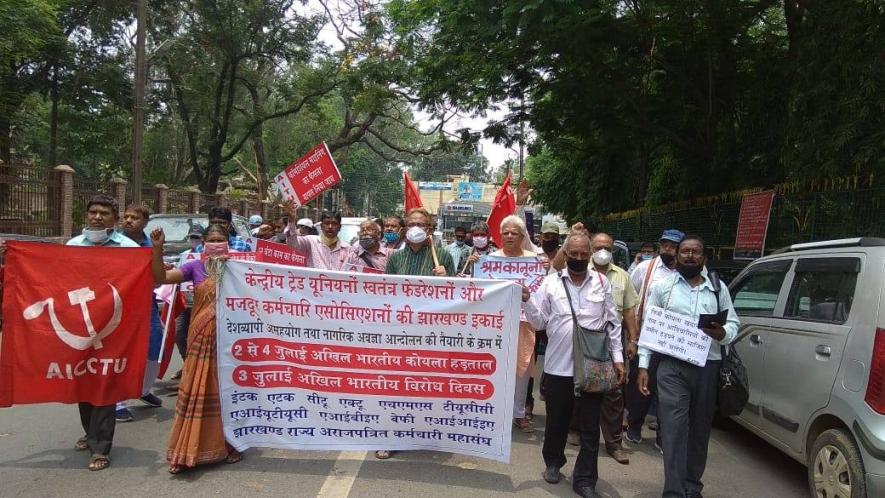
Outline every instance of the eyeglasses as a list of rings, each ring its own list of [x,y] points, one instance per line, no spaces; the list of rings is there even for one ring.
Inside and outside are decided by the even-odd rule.
[[[683,257],[686,257],[699,256],[703,254],[703,250],[685,249],[679,251],[679,255]]]

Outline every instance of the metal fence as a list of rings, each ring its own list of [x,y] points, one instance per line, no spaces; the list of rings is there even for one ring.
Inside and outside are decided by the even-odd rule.
[[[767,234],[766,247],[768,251],[795,243],[863,236],[885,237],[885,218],[881,215],[885,202],[885,187],[871,180],[858,188],[814,191],[813,187],[776,188]],[[739,194],[723,200],[714,198],[703,205],[678,209],[650,208],[604,216],[598,219],[599,230],[612,234],[616,238],[630,242],[657,241],[664,229],[676,228],[688,233],[700,235],[719,257],[730,258],[735,239],[741,202]]]
[[[15,233],[38,236],[51,236],[57,230],[59,217],[59,199],[53,172],[50,168],[23,163],[0,163],[0,233]]]

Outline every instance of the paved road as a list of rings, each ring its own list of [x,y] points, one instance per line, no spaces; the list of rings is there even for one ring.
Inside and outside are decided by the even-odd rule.
[[[94,474],[85,469],[88,455],[72,450],[73,443],[81,434],[76,407],[63,405],[23,406],[0,410],[0,497],[174,497],[232,496],[341,497],[416,497],[429,498],[521,496],[530,497],[571,497],[570,481],[550,486],[539,477],[543,467],[540,453],[543,434],[543,402],[537,405],[536,432],[530,435],[514,432],[510,465],[450,454],[429,452],[404,452],[387,461],[379,461],[364,452],[287,452],[275,450],[249,450],[241,463],[232,466],[222,464],[171,477],[166,471],[165,448],[175,397],[167,382],[157,391],[165,401],[163,408],[134,407],[136,422],[117,425],[111,468]],[[705,481],[705,497],[806,497],[805,468],[737,426],[726,430],[714,429]],[[623,467],[606,456],[600,457],[600,482],[597,489],[606,497],[659,497],[663,473],[660,457],[648,441],[631,452],[631,464]],[[569,476],[577,448],[568,447],[569,462],[562,471]]]

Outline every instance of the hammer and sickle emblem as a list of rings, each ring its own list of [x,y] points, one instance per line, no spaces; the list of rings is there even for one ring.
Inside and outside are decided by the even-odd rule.
[[[95,299],[95,293],[88,287],[72,290],[67,293],[72,306],[80,305],[83,317],[89,337],[74,334],[65,329],[56,316],[54,308],[54,299],[50,298],[32,304],[23,310],[23,317],[27,320],[35,319],[42,315],[43,311],[48,308],[48,314],[52,325],[55,332],[64,343],[77,350],[85,350],[91,347],[97,350],[103,347],[102,340],[114,332],[121,322],[122,312],[122,300],[116,288],[112,285],[108,284],[113,292],[114,312],[111,319],[100,332],[96,332],[87,304]]]

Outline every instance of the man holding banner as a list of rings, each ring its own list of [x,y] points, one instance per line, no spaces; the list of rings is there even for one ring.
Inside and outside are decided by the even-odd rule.
[[[321,230],[319,235],[300,235],[297,227],[290,223],[287,239],[287,244],[298,251],[308,255],[308,267],[331,270],[341,270],[349,244],[339,239],[338,235],[341,228],[341,216],[339,212],[333,212],[323,211],[320,221]],[[287,201],[286,207],[289,212],[289,220],[297,220],[297,209],[293,201]]]
[[[149,252],[113,229],[118,219],[118,205],[112,197],[98,194],[87,205],[87,225],[82,234],[70,240],[67,247],[45,244],[10,242],[7,259],[10,270],[6,278],[3,343],[0,352],[0,405],[55,402],[78,403],[81,423],[86,435],[75,442],[75,450],[92,452],[88,468],[95,471],[107,468],[115,429],[115,401],[141,396],[148,344],[149,305],[152,287]],[[114,250],[118,247],[133,248],[128,251]]]
[[[707,450],[717,399],[721,357],[720,346],[727,346],[735,339],[740,324],[727,289],[719,290],[703,272],[705,261],[704,244],[698,236],[683,237],[676,252],[676,275],[652,287],[645,310],[642,332],[640,338],[638,387],[644,396],[650,395],[648,370],[652,348],[660,359],[657,369],[658,414],[661,424],[665,482],[662,497],[700,497],[703,487],[701,480],[706,466]],[[704,328],[700,328],[703,315],[710,319]],[[717,317],[723,311],[727,319]],[[687,350],[697,354],[688,355]]]
[[[574,232],[566,241],[564,248],[567,267],[559,274],[547,276],[536,293],[523,290],[524,312],[529,322],[536,330],[545,329],[549,338],[545,356],[544,377],[547,412],[544,443],[542,452],[546,468],[542,476],[548,483],[555,484],[562,480],[561,467],[567,462],[564,451],[574,406],[577,405],[578,425],[581,446],[574,468],[572,479],[573,491],[584,497],[598,497],[595,488],[598,478],[598,454],[600,413],[603,393],[575,392],[574,330],[577,325],[587,330],[607,333],[609,349],[618,384],[622,384],[625,376],[621,340],[621,324],[612,296],[611,286],[607,279],[597,272],[588,271],[591,255],[591,245],[588,235]]]
[[[395,275],[454,276],[454,268],[451,257],[448,252],[434,245],[433,239],[430,235],[432,228],[430,214],[423,208],[418,207],[411,210],[406,217],[406,247],[390,255],[386,267],[386,273]],[[388,450],[379,450],[375,452],[375,457],[379,459],[387,459],[392,456],[392,452]]]

